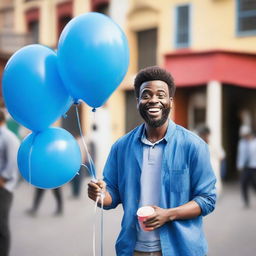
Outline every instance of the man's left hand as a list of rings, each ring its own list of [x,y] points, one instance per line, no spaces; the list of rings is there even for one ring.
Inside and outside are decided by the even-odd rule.
[[[170,221],[170,214],[169,209],[165,209],[155,206],[151,206],[154,208],[155,212],[154,214],[147,218],[147,219],[144,223],[147,229],[148,228],[149,228],[153,230],[158,228],[165,224],[166,222]]]

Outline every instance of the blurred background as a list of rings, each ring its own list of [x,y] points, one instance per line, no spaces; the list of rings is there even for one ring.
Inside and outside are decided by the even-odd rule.
[[[136,103],[133,90],[133,79],[138,70],[147,66],[158,65],[168,70],[174,77],[177,88],[171,117],[177,123],[195,132],[203,125],[207,126],[210,132],[208,139],[213,165],[218,178],[219,201],[215,212],[205,219],[206,226],[205,231],[209,241],[209,255],[235,255],[251,256],[256,254],[256,245],[254,238],[256,231],[256,210],[255,193],[252,194],[251,208],[244,210],[240,194],[239,179],[240,175],[236,167],[237,151],[240,127],[247,125],[255,131],[256,123],[256,0],[80,0],[0,0],[0,79],[7,61],[13,53],[25,45],[39,43],[57,50],[58,39],[65,25],[74,17],[83,13],[94,11],[106,14],[122,27],[129,41],[130,53],[130,63],[128,72],[122,83],[103,107],[99,108],[94,114],[85,103],[80,104],[79,109],[83,131],[100,177],[111,145],[115,140],[142,122],[136,110]],[[99,213],[94,215],[93,204],[86,198],[86,184],[89,178],[84,175],[81,192],[77,200],[71,200],[72,190],[70,183],[63,187],[63,214],[56,219],[49,214],[55,203],[51,192],[46,192],[39,213],[33,216],[25,213],[32,204],[34,189],[21,180],[14,194],[14,203],[11,214],[11,227],[12,239],[11,256],[39,256],[92,255],[92,226],[95,221],[99,224]],[[105,213],[105,256],[114,255],[114,242],[120,228],[121,209]],[[67,115],[55,124],[69,130],[75,137],[79,135],[75,109],[72,106]],[[29,132],[9,117],[8,126],[21,139]],[[0,104],[4,106],[2,95]]]

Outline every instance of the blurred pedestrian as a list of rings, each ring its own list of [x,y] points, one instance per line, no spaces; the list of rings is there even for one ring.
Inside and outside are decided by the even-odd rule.
[[[27,210],[27,214],[34,217],[35,216],[36,216],[40,205],[44,194],[45,193],[45,189],[41,189],[37,188],[36,187],[34,195],[33,204],[31,209]],[[56,210],[54,214],[55,216],[59,216],[63,214],[63,203],[62,192],[60,187],[50,190],[54,193],[53,194],[57,205]]]
[[[80,135],[76,135],[75,137],[79,145],[82,157],[82,164],[78,172],[75,176],[71,181],[70,183],[71,185],[71,198],[78,199],[80,196],[83,179],[89,175],[88,172],[87,168],[83,165],[88,166],[88,164],[87,160],[85,156],[86,155],[85,150],[83,143],[83,140]],[[89,151],[89,148],[88,149]]]
[[[241,126],[239,133],[240,137],[240,139],[238,144],[237,161],[237,168],[241,173],[240,177],[242,198],[244,203],[244,205],[246,208],[250,207],[249,190],[250,186],[256,189],[256,139],[250,127],[246,125]]]
[[[193,255],[202,256],[207,255],[207,243],[203,231],[202,218],[214,210],[216,198],[215,177],[210,162],[208,148],[205,142],[194,134],[170,120],[169,116],[173,103],[173,98],[175,90],[175,85],[171,74],[161,68],[155,66],[143,69],[137,74],[134,84],[138,110],[145,122],[118,140],[112,147],[103,172],[104,180],[88,183],[88,196],[95,202],[99,196],[104,195],[103,203],[104,209],[112,209],[122,204],[124,211],[121,231],[116,244],[116,255],[120,256],[129,255],[147,256],[151,255],[164,256],[176,255],[189,256]],[[143,222],[144,227],[151,232],[144,231],[136,216],[138,208],[148,205],[153,212]]]
[[[210,157],[212,166],[217,180],[216,183],[216,189],[218,197],[221,194],[222,190],[221,167],[223,166],[223,161],[225,161],[225,152],[221,145],[216,146],[215,147],[213,143],[210,143],[210,137],[211,133],[210,128],[203,124],[197,127],[196,132],[209,146]]]
[[[17,153],[19,145],[19,141],[15,134],[8,130],[6,126],[6,118],[4,110],[0,108],[0,255],[5,256],[9,255],[10,245],[10,234],[9,223],[10,209],[12,204],[13,198],[13,191],[17,182],[18,177],[17,158]]]

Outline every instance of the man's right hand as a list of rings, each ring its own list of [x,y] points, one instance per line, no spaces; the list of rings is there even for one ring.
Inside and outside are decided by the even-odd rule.
[[[106,183],[102,180],[98,180],[97,182],[91,181],[88,183],[88,194],[89,198],[95,201],[96,201],[97,197],[100,197],[102,192],[103,193],[106,195]]]

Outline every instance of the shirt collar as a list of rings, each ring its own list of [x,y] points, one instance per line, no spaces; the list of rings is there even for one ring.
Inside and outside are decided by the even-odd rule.
[[[166,144],[166,138],[164,137],[161,139],[153,143],[146,138],[145,125],[144,128],[141,138],[141,142],[144,144],[151,146],[153,146],[162,142],[165,142]]]
[[[164,140],[167,142],[169,142],[170,141],[172,136],[174,135],[176,128],[176,124],[171,120],[169,120],[167,131],[163,139]],[[143,125],[140,125],[136,133],[136,137],[140,140],[142,141],[144,135],[145,138],[145,124],[141,124]]]

